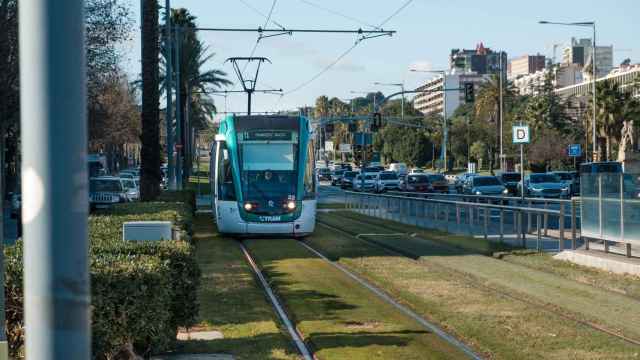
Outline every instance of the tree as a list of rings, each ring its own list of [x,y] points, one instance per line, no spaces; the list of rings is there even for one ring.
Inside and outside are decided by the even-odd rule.
[[[536,95],[529,98],[525,105],[523,117],[526,122],[531,126],[533,135],[538,136],[541,134],[543,129],[551,129],[555,130],[559,133],[566,135],[573,128],[569,126],[569,119],[565,112],[566,105],[554,91],[553,78],[553,74],[549,71],[546,75],[544,83],[535,90]]]
[[[227,74],[223,71],[216,69],[205,70],[204,68],[215,55],[197,36],[196,27],[196,17],[190,14],[186,8],[171,9],[172,22],[176,28],[181,30],[177,32],[178,41],[174,45],[172,54],[174,67],[172,76],[175,80],[178,69],[180,73],[180,83],[176,85],[176,94],[180,99],[181,109],[175,109],[182,114],[181,131],[181,138],[176,142],[183,145],[184,153],[183,170],[184,180],[188,179],[192,166],[192,155],[189,150],[191,129],[201,130],[208,127],[208,122],[217,111],[214,100],[207,93],[218,90],[233,83],[226,78]],[[162,67],[162,75],[160,80],[163,88],[165,83],[166,69]],[[166,47],[167,40],[164,31],[162,37],[163,47]],[[177,58],[178,46],[179,46],[180,59]],[[162,55],[166,57],[166,51],[162,51]]]
[[[607,162],[612,158],[613,150],[613,146],[618,144],[620,137],[622,127],[625,120],[640,119],[640,103],[637,99],[633,98],[633,90],[640,87],[636,84],[624,90],[620,88],[619,84],[611,80],[607,79],[597,83],[596,88],[597,108],[596,119],[597,133],[605,142],[605,146],[604,153],[601,148],[600,151]],[[590,107],[592,107],[592,97],[589,100]],[[591,113],[589,118],[592,119]]]
[[[142,17],[142,106],[141,121],[142,125],[141,174],[140,193],[142,201],[151,201],[159,195],[161,178],[160,165],[160,150],[159,111],[159,64],[158,7],[157,0],[143,0],[141,9]]]
[[[489,80],[483,83],[480,88],[476,97],[475,108],[476,119],[483,122],[494,125],[495,129],[493,136],[489,136],[485,144],[488,148],[490,169],[492,171],[494,162],[493,155],[500,142],[500,130],[503,125],[500,121],[499,113],[500,105],[500,79],[499,75],[492,75]],[[505,114],[509,111],[509,107],[515,96],[513,85],[509,81],[504,81],[502,89],[503,91],[503,109]]]

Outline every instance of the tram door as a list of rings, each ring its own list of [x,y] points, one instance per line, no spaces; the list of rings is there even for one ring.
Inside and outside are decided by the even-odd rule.
[[[237,229],[239,216],[238,210],[237,199],[234,184],[232,168],[231,156],[224,141],[216,141],[215,177],[213,193],[214,204],[213,209],[214,214],[218,227],[221,232],[242,232],[241,229]]]

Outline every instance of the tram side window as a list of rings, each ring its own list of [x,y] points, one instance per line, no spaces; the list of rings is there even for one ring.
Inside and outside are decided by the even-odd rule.
[[[219,160],[218,161],[218,172],[219,176],[218,183],[219,186],[218,193],[219,200],[228,201],[235,201],[236,199],[234,184],[233,180],[232,171],[231,161],[228,150],[225,143],[220,143],[220,149],[218,153]]]
[[[305,167],[304,180],[304,188],[305,192],[304,197],[306,199],[315,199],[316,186],[314,170],[315,159],[314,154],[314,150],[313,143],[309,142],[307,149],[307,154]]]

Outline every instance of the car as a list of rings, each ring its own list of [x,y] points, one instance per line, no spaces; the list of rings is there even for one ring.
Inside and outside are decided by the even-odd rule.
[[[358,175],[358,172],[354,171],[346,171],[342,176],[340,185],[342,189],[354,188],[353,187],[353,182],[354,178]]]
[[[371,191],[375,190],[376,180],[377,175],[371,174],[358,174],[353,180],[353,191]]]
[[[426,172],[422,169],[418,168],[412,168],[409,173],[410,174],[422,174]]]
[[[395,172],[389,171],[384,171],[377,174],[376,180],[376,184],[375,188],[376,192],[383,192],[389,190],[400,190],[400,180],[398,176]]]
[[[371,167],[365,167],[364,169],[364,173],[367,174],[376,174],[376,175],[381,172],[385,170],[384,169],[383,167],[373,166]]]
[[[575,179],[577,179],[577,173],[570,172],[566,171],[555,171],[550,173],[553,174],[559,177],[562,182],[569,186],[570,190],[570,195],[577,194],[579,191],[579,182]]]
[[[347,170],[337,169],[339,170],[334,170],[331,175],[331,185],[334,186],[335,186],[341,183],[341,180],[343,175],[346,171]]]
[[[127,198],[128,196],[129,201],[135,201],[139,200],[139,196],[140,194],[138,185],[138,181],[136,179],[122,178],[121,177],[121,181],[123,186],[126,190]]]
[[[123,171],[118,174],[118,177],[124,179],[134,179],[137,177],[131,172],[127,172]]]
[[[319,169],[318,170],[318,177],[320,181],[326,180],[324,181],[330,181],[331,179],[331,170],[328,168],[321,168]]]
[[[428,179],[428,176],[423,174],[415,174],[413,175],[408,175],[400,181],[400,190],[410,192],[429,192],[433,191],[432,186]]]
[[[427,174],[428,181],[430,182],[432,189],[433,192],[444,193],[448,193],[449,191],[449,185],[444,175],[440,174]]]
[[[391,163],[389,166],[389,170],[392,171],[396,172],[398,175],[402,175],[407,174],[407,168],[406,164],[402,163]]]
[[[521,181],[521,174],[517,172],[504,172],[500,174],[499,173],[498,177],[502,183],[507,189],[509,192],[509,194],[516,195],[518,194],[519,185]]]
[[[551,173],[534,173],[525,178],[524,185],[524,192],[525,196],[533,197],[554,198],[569,198],[571,193],[570,186],[561,181],[559,177]]]
[[[466,173],[457,177],[456,181],[454,184],[455,190],[459,193],[463,193],[464,191],[464,185],[467,183],[468,179],[480,175],[476,173]]]
[[[131,200],[127,194],[127,189],[125,188],[122,178],[106,176],[102,177],[90,178],[89,187],[89,201],[90,209],[103,209],[108,208],[117,203],[125,203],[131,201]]]
[[[464,188],[464,193],[471,195],[484,195],[495,196],[504,195],[508,194],[508,190],[496,176],[474,176],[468,178],[467,182]]]

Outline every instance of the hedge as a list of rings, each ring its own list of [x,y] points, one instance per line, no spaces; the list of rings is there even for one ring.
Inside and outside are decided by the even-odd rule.
[[[92,294],[92,332],[94,358],[101,359],[110,358],[125,346],[132,346],[141,355],[168,350],[174,343],[178,327],[190,327],[195,323],[198,313],[197,289],[200,279],[200,270],[195,259],[194,248],[188,241],[126,242],[122,241],[122,223],[128,221],[158,220],[173,221],[176,229],[186,235],[190,231],[193,213],[193,205],[182,203],[153,202],[124,204],[116,207],[108,213],[89,217],[90,254]],[[20,241],[14,246],[5,248],[6,278],[5,286],[6,296],[7,328],[10,352],[13,357],[22,357],[24,337],[23,309],[22,245]],[[180,195],[187,199],[189,195]],[[188,235],[181,238],[188,240]]]

